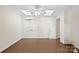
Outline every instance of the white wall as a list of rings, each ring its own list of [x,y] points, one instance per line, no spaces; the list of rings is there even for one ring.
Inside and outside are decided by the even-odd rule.
[[[74,12],[70,11],[72,10],[72,8],[66,11],[65,12],[65,22],[64,20],[65,24],[65,39],[68,44],[71,43],[69,44],[73,44],[73,33],[74,35],[73,30],[73,24],[72,23],[73,19],[72,14]]]
[[[72,35],[71,38],[72,36],[72,41],[73,43],[72,44],[79,49],[79,26],[78,28],[79,22],[79,6],[76,6],[72,8],[69,13],[70,14],[71,24],[72,25],[71,28],[72,33],[71,31]]]
[[[2,51],[14,43],[22,38],[22,29],[21,20],[20,16],[16,13],[16,10],[12,10],[14,9],[8,7],[0,6],[0,53]]]
[[[69,10],[68,9],[65,13],[65,22],[64,20],[65,24],[65,35],[66,33],[65,38],[67,39],[65,39],[67,43],[70,43],[74,45],[75,47],[79,48],[79,29],[78,24],[79,26],[79,6],[75,6]]]
[[[29,21],[28,20],[24,20],[24,31],[23,29],[24,33],[23,31],[24,35],[23,34],[24,38],[49,38],[56,39],[56,19],[53,17],[26,17],[26,19],[31,18],[29,19],[33,19]]]
[[[60,42],[64,43],[65,44],[72,44],[76,47],[79,48],[79,26],[78,28],[79,22],[79,6],[75,6],[75,7],[70,8],[72,9],[66,10],[57,17],[60,17]]]

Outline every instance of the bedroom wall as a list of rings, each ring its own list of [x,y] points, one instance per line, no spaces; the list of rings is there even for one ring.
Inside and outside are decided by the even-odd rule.
[[[79,6],[75,6],[70,10],[69,14],[70,12],[71,24],[72,25],[71,28],[72,33],[71,31],[72,35],[73,36],[71,36],[73,41],[72,42],[72,43],[75,47],[79,49],[79,26],[78,28],[79,22]]]
[[[60,19],[60,42],[64,44],[72,44],[76,47],[79,48],[79,32],[78,34],[79,30],[79,26],[78,28],[79,22],[79,6],[73,6],[75,7],[70,8],[72,9],[66,10],[58,16]]]
[[[16,13],[16,10],[15,10],[10,7],[0,6],[0,52],[12,45],[12,44],[16,42],[22,38],[22,26],[21,22],[22,20],[20,16]]]

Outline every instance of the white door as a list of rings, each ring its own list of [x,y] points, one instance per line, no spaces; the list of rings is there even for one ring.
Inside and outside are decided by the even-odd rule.
[[[40,17],[42,18],[39,18],[39,24],[37,25],[39,25],[38,29],[39,37],[42,38],[48,38],[49,32],[49,22],[48,21],[49,19],[44,17]]]
[[[37,38],[38,36],[38,24],[37,20],[33,19],[31,20],[24,20],[24,29],[23,34],[24,38]]]

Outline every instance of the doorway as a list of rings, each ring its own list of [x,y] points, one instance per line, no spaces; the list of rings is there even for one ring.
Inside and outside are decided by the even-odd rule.
[[[59,39],[60,37],[60,18],[57,18],[56,21],[56,38]]]

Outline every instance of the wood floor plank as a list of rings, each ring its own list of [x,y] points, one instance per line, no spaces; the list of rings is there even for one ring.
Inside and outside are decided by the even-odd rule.
[[[65,48],[67,47],[65,46],[59,42],[59,39],[46,39],[42,38],[44,39],[40,38],[32,38],[34,39],[30,38],[24,38],[26,39],[22,39],[13,45],[8,48],[1,53],[71,53],[73,49],[74,48],[69,46],[69,48]]]

